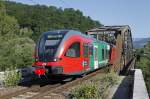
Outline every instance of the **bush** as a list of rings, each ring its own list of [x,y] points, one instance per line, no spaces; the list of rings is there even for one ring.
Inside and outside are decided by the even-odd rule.
[[[24,67],[31,66],[32,62],[33,62],[33,58],[32,58],[34,47],[35,44],[33,40],[28,37],[32,35],[32,33],[31,29],[25,28],[20,29],[19,25],[17,21],[14,17],[9,16],[6,14],[5,3],[1,1],[0,2],[0,71],[4,71],[9,68],[19,68]]]
[[[10,70],[9,68],[9,71],[5,71],[4,84],[4,86],[9,87],[10,86],[14,86],[18,85],[19,81],[20,83],[21,77],[21,73],[17,71],[15,70],[17,69],[15,69]]]
[[[70,96],[74,99],[74,98],[77,99],[100,99],[104,97],[109,87],[113,86],[113,85],[117,84],[119,78],[116,74],[112,73],[108,73],[110,74],[103,75],[101,74],[96,76],[92,78],[89,83],[83,83],[80,85],[76,87],[70,92]],[[87,81],[85,82],[89,82],[89,81]]]
[[[100,98],[98,86],[94,83],[92,82],[88,83],[84,83],[83,85],[79,86],[76,88],[71,92],[73,98],[74,96],[75,98],[76,99],[99,99]]]
[[[24,67],[31,66],[31,65],[33,61],[33,56],[32,58],[33,54],[34,46],[35,46],[33,40],[30,39],[26,37],[23,38],[19,37],[15,37],[15,39],[11,39],[6,41],[8,42],[1,40],[0,47],[1,51],[0,49],[0,70],[2,71],[7,69],[8,68],[16,68],[14,67],[19,68]]]

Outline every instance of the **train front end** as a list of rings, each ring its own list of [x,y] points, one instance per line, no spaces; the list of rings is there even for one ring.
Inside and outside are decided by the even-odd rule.
[[[41,76],[43,75],[47,76],[45,75],[59,75],[63,74],[63,67],[61,65],[61,58],[57,57],[56,53],[58,52],[58,49],[63,38],[64,38],[65,34],[68,31],[52,31],[44,33],[43,33],[40,38],[37,44],[35,49],[35,53],[34,58],[35,56],[35,61],[32,65],[32,66],[34,69],[34,74]]]

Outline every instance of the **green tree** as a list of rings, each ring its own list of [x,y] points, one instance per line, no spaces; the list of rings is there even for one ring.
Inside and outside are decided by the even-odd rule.
[[[136,65],[138,66],[136,67],[142,69],[144,77],[146,84],[149,94],[150,96],[150,41],[148,44],[143,47],[145,48],[137,49],[136,53],[137,55],[137,64]]]
[[[78,10],[76,10],[72,8],[67,8],[63,10],[62,8],[59,8],[52,6],[36,5],[29,5],[18,3],[10,2],[6,2],[6,11],[8,15],[13,16],[17,19],[19,24],[21,28],[27,28],[32,30],[33,32],[32,36],[30,37],[34,40],[37,41],[37,40],[41,34],[43,32],[55,29],[77,29],[82,31],[83,32],[87,31],[89,29],[96,27],[100,27],[101,25],[102,24],[97,21],[93,20],[88,16],[84,16],[82,12]]]
[[[33,31],[31,29],[27,28],[21,28],[19,34],[20,37],[31,37],[33,33]]]
[[[0,1],[0,14],[6,14],[4,13],[6,12],[5,7],[3,3],[5,2]]]
[[[33,58],[32,57],[34,46],[34,41],[27,36],[32,36],[32,31],[29,29],[24,29],[26,28],[20,29],[16,19],[13,17],[9,16],[4,12],[0,12],[0,45],[0,70],[6,70],[8,68],[13,68],[17,67],[18,68],[22,67],[31,66]],[[0,2],[0,11],[5,11],[5,7],[3,3],[4,2]]]
[[[0,36],[6,36],[13,37],[15,34],[16,36],[19,31],[19,25],[17,24],[17,20],[9,16],[5,15],[1,15],[0,18],[1,21],[0,22],[1,26],[0,24]]]
[[[11,66],[11,68],[15,67],[19,68],[22,67],[31,66],[31,65],[33,61],[32,54],[33,56],[34,43],[31,39],[27,38],[23,38],[17,37],[16,38],[8,40],[7,42],[3,42],[2,49],[1,53],[0,53],[2,58],[0,60],[0,64],[1,62],[0,66],[2,69],[3,70],[4,70],[9,67],[10,68]]]

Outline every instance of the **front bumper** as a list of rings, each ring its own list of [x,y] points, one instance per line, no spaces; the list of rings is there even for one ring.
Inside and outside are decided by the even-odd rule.
[[[63,74],[63,67],[59,66],[33,66],[34,70],[32,71],[37,75],[45,75],[58,74]]]

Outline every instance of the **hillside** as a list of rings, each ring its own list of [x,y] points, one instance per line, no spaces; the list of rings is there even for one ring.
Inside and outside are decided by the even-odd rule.
[[[138,68],[142,69],[144,77],[147,87],[149,94],[150,96],[150,42],[148,43],[142,48],[136,50],[137,59],[136,64],[136,68]]]
[[[133,41],[134,48],[141,48],[145,46],[143,45],[146,45],[150,40],[150,38],[134,38]]]
[[[26,29],[21,29],[16,19],[13,17],[6,14],[6,7],[4,2],[0,1],[0,71],[10,70],[13,69],[29,66],[33,63],[33,59],[32,57],[35,44],[34,42],[29,36],[31,32],[30,32]]]
[[[12,2],[6,2],[6,10],[8,15],[13,16],[17,19],[19,24],[21,28],[27,28],[33,31],[33,33],[31,36],[32,39],[37,40],[40,34],[43,32],[54,29],[75,29],[79,30],[83,32],[87,30],[92,28],[101,26],[101,23],[97,21],[93,20],[88,16],[84,16],[82,12],[80,10],[76,10],[72,8],[65,8],[67,9],[58,8],[54,6],[36,5],[30,5],[18,3]]]
[[[42,5],[30,5],[12,2],[5,2],[0,0],[0,49],[1,47],[0,54],[0,71],[3,71],[9,69],[20,68],[30,66],[33,62],[33,55],[35,44],[35,43],[43,31],[44,32],[53,29],[64,29],[62,28],[69,29],[78,29],[84,32],[85,31],[91,28],[101,26],[101,24],[97,21],[92,20],[89,16],[84,16],[82,12],[78,10],[75,10],[72,8],[65,9],[57,8],[53,6],[49,6],[49,7]]]

